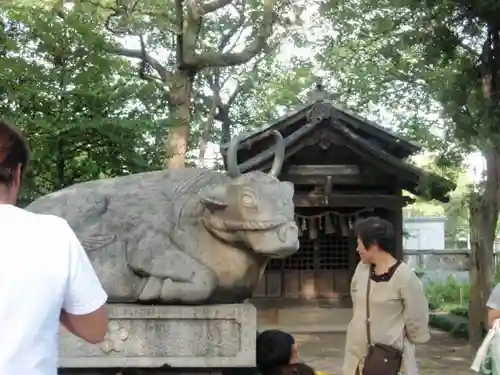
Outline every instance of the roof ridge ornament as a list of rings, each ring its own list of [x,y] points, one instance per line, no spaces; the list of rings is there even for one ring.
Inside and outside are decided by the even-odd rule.
[[[329,100],[330,94],[326,91],[322,81],[320,78],[316,78],[316,82],[315,86],[308,94],[308,103],[313,105],[308,112],[307,116],[308,122],[314,122],[318,123],[328,118],[332,115],[332,108],[331,103]]]
[[[336,93],[332,93],[326,90],[326,88],[321,78],[316,78],[316,82],[313,88],[308,92],[307,96],[307,100],[309,103],[313,102],[330,101],[334,101],[340,97],[340,94]]]
[[[321,101],[327,99],[328,95],[323,84],[322,80],[319,78],[317,78],[313,89],[308,92],[307,97],[308,102],[312,102]]]

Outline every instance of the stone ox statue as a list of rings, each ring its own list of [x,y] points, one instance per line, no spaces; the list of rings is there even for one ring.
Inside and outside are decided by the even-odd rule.
[[[276,139],[275,159],[269,174],[256,171],[241,174],[237,162],[238,137],[233,139],[228,150],[228,173],[192,168],[156,171],[77,184],[45,196],[33,202],[27,209],[36,213],[53,214],[66,219],[82,243],[109,297],[109,302],[136,303],[185,304],[238,303],[251,296],[269,259],[287,257],[298,250],[298,229],[294,221],[293,186],[290,182],[280,182],[277,178],[283,163],[285,147],[283,137],[277,132],[272,132]]]

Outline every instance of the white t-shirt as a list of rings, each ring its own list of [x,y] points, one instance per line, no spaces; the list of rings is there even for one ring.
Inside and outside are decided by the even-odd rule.
[[[65,220],[56,216],[35,214],[11,205],[0,204],[0,368],[0,375],[57,375],[59,332],[60,325],[59,320],[61,308],[74,315],[88,314],[96,310],[106,302],[107,296],[100,283],[85,252],[73,231]]]
[[[497,284],[492,291],[486,304],[486,306],[492,309],[496,310],[500,310],[500,284]]]

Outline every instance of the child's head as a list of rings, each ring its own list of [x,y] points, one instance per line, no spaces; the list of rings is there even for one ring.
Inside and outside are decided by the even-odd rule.
[[[314,369],[307,365],[303,363],[292,363],[290,364],[284,365],[276,367],[270,370],[266,375],[315,375]]]
[[[275,368],[297,362],[299,358],[298,348],[296,344],[293,336],[285,332],[278,330],[268,330],[258,334],[256,344],[256,358],[257,366],[261,372],[266,374],[271,370]]]

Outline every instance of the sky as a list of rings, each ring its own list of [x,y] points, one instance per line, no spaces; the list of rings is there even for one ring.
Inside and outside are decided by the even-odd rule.
[[[333,32],[324,24],[319,25],[314,21],[319,18],[314,16],[318,13],[318,6],[310,6],[310,2],[307,7],[305,5],[302,15],[303,27],[302,25],[303,32],[307,39],[312,40],[328,34],[329,35]],[[314,52],[311,47],[298,48],[290,41],[286,41],[282,45],[277,58],[284,64],[292,63],[294,57],[306,58],[309,56],[314,56]],[[469,179],[473,182],[478,182],[485,168],[485,162],[483,157],[478,153],[473,153],[466,158],[466,167]],[[209,144],[206,156],[207,162],[207,167],[218,160],[220,160],[219,145]],[[138,38],[127,37],[120,39],[126,48],[140,48]],[[390,128],[396,128],[395,124],[391,122],[391,114],[387,112],[387,120],[383,119],[380,125]],[[160,60],[165,60],[166,56],[166,51],[151,51],[152,55]],[[423,159],[422,155],[418,155],[412,159],[417,165],[421,164]],[[439,112],[428,114],[432,118],[439,118]],[[235,81],[232,88],[230,82],[227,86],[229,91],[235,88]],[[319,71],[315,72],[318,76],[326,75],[324,72]],[[297,4],[303,3],[307,0],[295,0]],[[384,113],[384,109],[379,108],[375,108],[376,111]]]

